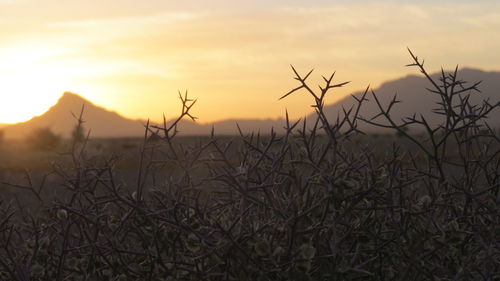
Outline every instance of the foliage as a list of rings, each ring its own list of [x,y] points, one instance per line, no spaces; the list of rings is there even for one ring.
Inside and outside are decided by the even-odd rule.
[[[74,145],[75,144],[82,143],[85,141],[86,137],[85,133],[85,129],[83,125],[84,121],[83,118],[84,106],[83,104],[79,115],[80,116],[76,116],[74,113],[73,116],[77,121],[77,123],[74,128],[71,134],[71,139]]]
[[[71,134],[73,142],[80,143],[84,141],[85,139],[85,130],[83,126],[77,126],[79,125],[75,126]]]
[[[499,108],[499,104],[470,105],[468,97],[476,91],[477,84],[470,85],[458,79],[458,72],[443,73],[438,82],[430,77],[417,57],[412,54],[413,63],[428,79],[432,87],[430,92],[441,97],[440,109],[435,113],[442,116],[442,124],[431,128],[424,117],[409,117],[401,122],[391,119],[390,111],[397,102],[396,98],[388,105],[381,105],[376,94],[368,89],[353,108],[345,109],[343,116],[330,121],[323,109],[325,96],[332,90],[347,83],[333,84],[333,75],[324,78],[325,83],[317,93],[306,83],[311,72],[303,76],[293,69],[298,86],[283,97],[303,90],[313,98],[316,119],[291,122],[287,116],[284,135],[240,134],[239,138],[227,141],[213,136],[188,147],[175,141],[178,122],[184,117],[192,117],[190,110],[195,102],[181,95],[182,111],[177,121],[161,126],[147,126],[136,184],[130,187],[119,181],[114,170],[114,158],[99,162],[90,161],[83,147],[72,147],[73,167],[53,167],[68,195],[51,202],[43,201],[43,211],[36,214],[28,213],[7,202],[0,204],[0,270],[3,280],[153,280],[496,280],[500,279],[499,216],[500,160],[499,139],[484,121],[488,113]],[[359,136],[358,122],[367,122],[375,126],[386,126],[389,121],[390,127],[415,148],[409,149],[396,143],[383,155],[368,143],[355,143]],[[360,116],[360,109],[370,96],[378,105],[381,113],[376,116]],[[419,126],[423,133],[417,137],[406,131],[409,126]],[[145,141],[152,133],[161,138],[160,144]],[[28,186],[36,196],[40,197],[40,189]]]
[[[35,149],[42,150],[49,150],[55,148],[59,144],[61,140],[60,136],[55,134],[51,129],[47,127],[48,128],[39,128],[34,130],[27,136],[26,140],[31,147]]]

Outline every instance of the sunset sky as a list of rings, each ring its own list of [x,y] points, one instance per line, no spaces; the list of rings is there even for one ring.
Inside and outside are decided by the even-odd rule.
[[[276,118],[284,116],[285,108],[295,117],[303,116],[311,110],[309,97],[297,95],[281,101],[277,99],[296,85],[289,66],[293,64],[301,73],[315,68],[315,79],[336,70],[338,83],[348,80],[354,81],[327,101],[332,102],[337,98],[364,88],[370,83],[374,88],[384,81],[411,74],[418,74],[417,70],[404,67],[410,60],[406,46],[425,59],[430,72],[458,65],[491,70],[500,70],[500,0],[466,1],[364,1],[288,0],[262,1],[245,1],[89,0],[0,0],[0,123],[11,123],[27,120],[46,111],[66,91],[71,91],[130,118],[149,118],[160,120],[163,112],[170,119],[180,111],[176,90],[187,91],[199,101],[193,112],[203,122],[232,118]]]

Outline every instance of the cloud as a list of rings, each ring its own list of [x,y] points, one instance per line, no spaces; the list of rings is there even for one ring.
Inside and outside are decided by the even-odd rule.
[[[478,28],[495,24],[495,16],[481,17],[486,11],[495,11],[499,4],[472,5],[467,3],[427,3],[419,5],[408,3],[358,1],[353,3],[283,6],[275,5],[266,10],[218,9],[202,12],[157,12],[144,15],[51,22],[48,26],[47,34],[38,34],[38,40],[72,49],[74,53],[61,54],[61,58],[79,61],[75,64],[91,73],[92,66],[101,65],[94,70],[95,75],[123,73],[151,73],[166,77],[187,77],[205,80],[222,79],[237,79],[260,72],[262,68],[272,70],[290,63],[319,68],[335,67],[350,71],[362,67],[368,73],[381,72],[388,77],[401,70],[400,66],[406,63],[406,46],[425,51],[428,56],[438,57],[445,53],[473,55],[473,51],[492,44],[499,45],[480,33],[474,33]],[[464,41],[463,30],[467,30],[470,42]],[[498,28],[488,32],[499,34]],[[469,44],[474,41],[480,44]],[[390,70],[394,65],[398,68]]]
[[[111,18],[89,19],[74,21],[53,22],[48,25],[52,27],[73,28],[80,28],[84,29],[91,28],[101,28],[105,29],[125,26],[138,26],[143,27],[158,24],[166,24],[195,18],[197,15],[194,13],[161,13],[144,16],[126,17]]]

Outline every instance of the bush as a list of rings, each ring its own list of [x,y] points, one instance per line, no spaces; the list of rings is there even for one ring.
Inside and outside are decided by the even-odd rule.
[[[394,142],[391,152],[378,155],[377,150],[357,129],[357,122],[368,122],[378,127],[374,118],[358,116],[368,94],[368,89],[357,105],[335,120],[329,120],[323,110],[325,95],[345,83],[333,84],[333,75],[326,79],[319,92],[313,92],[306,81],[311,73],[303,76],[293,69],[300,86],[283,97],[302,89],[312,97],[317,114],[314,120],[295,122],[286,119],[284,135],[262,136],[258,134],[242,135],[234,139],[219,139],[214,136],[191,145],[176,141],[177,121],[169,125],[147,127],[148,132],[160,136],[165,146],[148,145],[146,133],[136,183],[127,185],[116,179],[111,158],[104,167],[87,160],[84,153],[73,151],[74,167],[54,167],[69,195],[45,204],[43,212],[14,218],[15,207],[1,203],[0,246],[0,268],[5,280],[24,280],[29,276],[36,280],[391,280],[494,280],[500,276],[499,248],[500,226],[498,207],[500,180],[499,139],[490,131],[478,133],[487,126],[484,122],[486,115],[500,105],[485,103],[478,107],[469,106],[467,96],[476,88],[458,80],[457,73],[444,74],[440,82],[431,79],[417,58],[411,54],[415,64],[429,79],[435,92],[443,98],[442,124],[430,128],[424,119],[409,118],[401,124],[391,120],[389,107],[380,106],[381,114],[410,146],[400,146]],[[182,109],[179,119],[191,116],[189,112],[195,102],[181,95]],[[420,126],[425,133],[417,139],[403,129],[410,125]],[[462,108],[452,106],[458,98]],[[353,146],[353,139],[364,144]]]
[[[85,129],[83,125],[84,123],[83,116],[85,108],[85,104],[83,104],[79,115],[74,115],[76,114],[72,113],[73,116],[77,122],[71,134],[71,138],[73,145],[76,145],[82,143],[86,140],[86,134]]]
[[[40,150],[50,150],[55,148],[61,142],[61,137],[52,132],[51,128],[40,128],[36,129],[29,134],[26,139],[27,142],[32,148]]]
[[[86,137],[85,136],[85,130],[83,126],[79,125],[78,125],[76,126],[75,126],[71,134],[71,138],[73,142],[78,143],[80,143],[84,141]]]

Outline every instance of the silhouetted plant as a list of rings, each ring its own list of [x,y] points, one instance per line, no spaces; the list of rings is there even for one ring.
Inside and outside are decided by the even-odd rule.
[[[74,145],[75,144],[82,143],[85,141],[86,137],[85,129],[83,125],[84,121],[83,119],[83,115],[85,107],[85,105],[83,104],[79,115],[78,116],[73,113],[72,114],[75,119],[77,122],[71,134],[71,139]]]
[[[71,134],[72,138],[73,141],[79,143],[84,141],[85,139],[85,130],[83,126],[77,126],[79,125],[75,126]]]
[[[32,148],[42,150],[48,150],[53,149],[61,142],[61,137],[57,135],[49,128],[39,128],[34,130],[27,136],[26,141]]]
[[[500,182],[500,141],[484,120],[490,111],[498,109],[499,103],[471,104],[469,97],[477,88],[477,84],[468,85],[458,79],[458,71],[443,74],[438,82],[428,75],[420,61],[410,52],[415,65],[426,76],[433,87],[430,91],[441,98],[439,114],[443,116],[441,124],[430,126],[424,117],[409,117],[401,122],[391,119],[390,111],[398,100],[383,106],[374,92],[367,89],[352,108],[344,108],[338,118],[330,119],[324,111],[325,97],[334,89],[347,83],[333,83],[334,74],[325,79],[318,93],[306,82],[311,73],[302,76],[293,68],[299,86],[282,97],[302,90],[313,98],[316,118],[292,122],[286,113],[285,134],[279,135],[273,131],[267,136],[254,133],[226,139],[211,136],[188,145],[177,139],[177,127],[182,117],[195,118],[190,112],[195,101],[181,94],[182,111],[178,119],[160,126],[146,126],[137,179],[133,184],[120,181],[115,174],[115,158],[94,160],[85,154],[85,147],[73,147],[69,155],[73,166],[54,165],[54,171],[66,193],[52,201],[44,201],[35,185],[23,186],[37,194],[44,206],[39,214],[27,213],[6,202],[0,202],[0,273],[3,280],[373,280],[497,280],[500,276],[499,246],[500,226],[498,205]],[[402,137],[382,154],[357,128],[358,121],[391,129]],[[379,107],[381,114],[365,117],[359,114],[370,96]],[[423,133],[417,135],[405,130],[410,126],[419,127]],[[162,141],[153,143],[146,141],[153,134]]]

